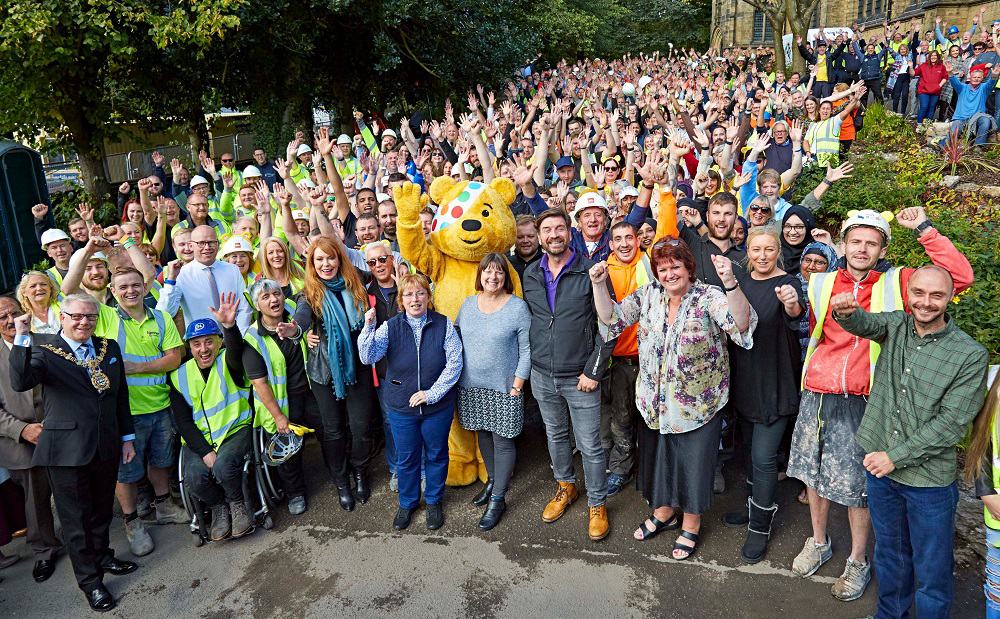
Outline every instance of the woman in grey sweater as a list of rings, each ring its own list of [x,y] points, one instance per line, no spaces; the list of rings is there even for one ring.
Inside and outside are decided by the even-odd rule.
[[[477,272],[475,286],[479,294],[469,297],[460,308],[456,323],[463,339],[464,368],[459,383],[459,421],[463,427],[478,434],[478,442],[489,476],[486,486],[472,502],[478,506],[489,504],[479,523],[481,530],[489,530],[497,525],[506,509],[505,497],[516,458],[514,439],[521,431],[523,424],[523,386],[530,373],[529,327],[530,316],[526,303],[514,295],[509,264],[503,255],[491,252],[481,260]]]

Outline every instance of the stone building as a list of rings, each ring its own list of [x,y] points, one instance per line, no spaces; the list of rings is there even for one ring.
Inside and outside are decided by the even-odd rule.
[[[977,14],[982,6],[987,7],[983,20],[988,28],[994,20],[1000,19],[1000,0],[820,0],[811,26],[830,28],[849,26],[853,23],[864,24],[867,31],[881,31],[881,25],[888,16],[890,21],[907,20],[916,15],[921,18],[923,31],[932,28],[936,16],[941,16],[946,23],[957,25],[964,31],[971,27],[973,16]],[[711,43],[713,48],[756,45],[773,46],[775,37],[772,27],[762,12],[742,0],[713,0],[712,12]]]

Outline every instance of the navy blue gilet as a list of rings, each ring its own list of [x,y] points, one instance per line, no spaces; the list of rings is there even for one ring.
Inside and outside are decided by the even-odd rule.
[[[444,347],[447,325],[446,317],[434,311],[429,311],[422,330],[420,350],[417,350],[413,332],[404,311],[387,320],[388,340],[386,375],[382,385],[382,396],[387,409],[394,412],[426,415],[454,408],[457,393],[455,386],[437,403],[413,408],[409,404],[410,397],[418,391],[429,389],[440,376],[446,365],[446,357]]]

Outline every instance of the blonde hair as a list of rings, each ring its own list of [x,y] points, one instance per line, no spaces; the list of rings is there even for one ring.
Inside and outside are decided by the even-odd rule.
[[[434,309],[430,284],[426,277],[420,274],[408,273],[397,279],[397,305],[400,311],[405,311],[403,304],[403,295],[406,290],[410,288],[423,288],[427,293],[428,301],[427,310],[429,311]]]
[[[776,263],[777,268],[784,270],[783,261],[781,253],[781,237],[776,227],[769,225],[751,227],[748,232],[744,244],[748,249],[752,240],[757,237],[764,236],[770,237],[774,242],[778,251]],[[746,259],[746,267],[748,272],[754,272],[754,264],[749,260],[749,253]]]
[[[982,459],[993,442],[993,435],[992,431],[995,418],[1000,407],[1000,377],[996,377],[982,407],[974,420],[973,425],[971,441],[965,455],[965,463],[963,471],[963,478],[969,483],[983,474]]]
[[[280,276],[284,275],[291,286],[293,280],[297,280],[301,283],[305,278],[305,273],[301,267],[293,260],[288,246],[281,238],[271,236],[261,241],[258,250],[258,260],[262,277],[280,282],[283,278]],[[285,255],[285,266],[279,270],[271,266],[267,259],[267,246],[272,243],[277,243],[282,249]]]
[[[41,277],[48,285],[50,293],[45,303],[45,307],[50,307],[58,298],[59,292],[51,278],[45,273],[41,271],[33,270],[25,273],[20,281],[16,290],[16,297],[22,308],[25,312],[30,312],[32,306],[27,297],[27,289],[33,277]]]

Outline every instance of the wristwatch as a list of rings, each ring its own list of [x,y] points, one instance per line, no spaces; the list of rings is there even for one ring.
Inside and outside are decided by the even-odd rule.
[[[933,223],[930,219],[926,219],[925,221],[918,225],[915,229],[916,233],[919,235],[921,234],[929,228],[933,227]]]

